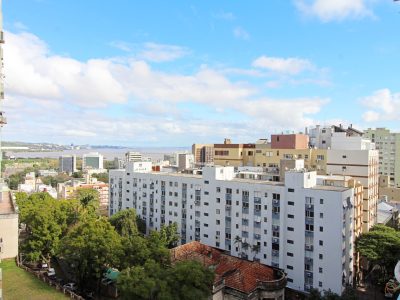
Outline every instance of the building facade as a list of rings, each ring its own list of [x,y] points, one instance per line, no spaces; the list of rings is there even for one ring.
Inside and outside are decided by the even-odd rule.
[[[19,220],[18,209],[14,198],[12,194],[8,191],[4,191],[4,187],[3,190],[0,194],[0,259],[13,258],[18,255]]]
[[[379,128],[373,129],[369,128],[364,132],[364,136],[374,142],[379,153],[379,172],[381,175],[388,176],[390,180],[389,185],[395,187],[399,188],[400,186],[400,133],[394,133],[389,131],[391,130],[384,128]]]
[[[63,173],[71,174],[77,171],[76,164],[76,156],[74,155],[64,155],[59,157],[59,171]]]
[[[337,175],[350,176],[361,183],[363,186],[363,232],[368,232],[371,227],[376,223],[377,213],[377,206],[379,195],[379,155],[378,151],[374,149],[374,145],[371,141],[360,136],[348,136],[346,132],[337,132],[332,135],[332,140],[331,149],[327,150],[327,173]]]
[[[110,170],[110,215],[127,208],[135,208],[139,216],[145,220],[149,230],[158,230],[165,224],[177,222],[182,244],[192,241],[197,241],[216,248],[227,251],[234,256],[259,261],[264,264],[284,269],[287,274],[288,287],[301,291],[308,291],[312,288],[323,290],[331,289],[335,293],[341,294],[346,284],[351,284],[353,276],[353,260],[354,228],[353,223],[354,189],[349,187],[318,185],[316,172],[308,172],[303,169],[286,171],[284,183],[244,178],[239,178],[233,167],[206,166],[202,170],[202,175],[152,172],[151,163],[130,163],[125,170]]]
[[[82,170],[88,170],[92,169],[97,170],[103,170],[103,155],[100,154],[96,152],[94,152],[92,153],[84,154],[82,158]]]

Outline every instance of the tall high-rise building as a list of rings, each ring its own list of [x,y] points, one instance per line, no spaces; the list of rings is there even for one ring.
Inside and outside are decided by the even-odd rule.
[[[91,170],[89,169],[102,170],[103,168],[103,155],[102,155],[97,152],[93,152],[93,153],[84,154],[82,160],[82,170]]]
[[[76,156],[74,155],[64,155],[59,157],[59,171],[62,172],[66,173],[71,174],[77,171],[76,164]]]
[[[367,232],[376,223],[377,213],[377,204],[379,196],[379,154],[374,145],[370,140],[358,135],[349,136],[346,132],[334,132],[331,138],[331,149],[327,150],[327,173],[336,175],[351,176],[363,185],[363,215],[362,219],[363,224],[362,228],[363,232]]]
[[[389,185],[395,187],[400,187],[400,133],[389,132],[391,130],[384,128],[379,128],[373,129],[369,128],[364,131],[364,136],[370,139],[376,144],[376,148],[379,152],[379,174],[389,177]]]

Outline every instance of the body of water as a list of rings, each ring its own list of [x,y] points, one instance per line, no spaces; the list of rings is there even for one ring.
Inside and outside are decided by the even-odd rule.
[[[186,151],[191,152],[191,148],[180,147],[178,148],[130,148],[118,149],[102,148],[98,149],[94,148],[90,149],[79,149],[49,152],[19,152],[7,151],[7,154],[13,155],[17,158],[58,158],[63,155],[76,155],[77,157],[81,157],[85,154],[93,152],[97,152],[103,155],[105,160],[112,160],[117,157],[121,159],[125,157],[125,153],[129,151],[133,151],[140,152],[143,157],[149,157],[153,160],[163,159],[164,154],[171,154],[175,152],[181,152]]]

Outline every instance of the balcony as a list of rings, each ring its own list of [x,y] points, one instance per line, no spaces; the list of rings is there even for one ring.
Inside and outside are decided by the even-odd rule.
[[[279,229],[280,229],[278,225],[272,225],[272,229],[275,231],[279,231]]]
[[[313,251],[313,245],[305,245],[305,250],[309,251]]]

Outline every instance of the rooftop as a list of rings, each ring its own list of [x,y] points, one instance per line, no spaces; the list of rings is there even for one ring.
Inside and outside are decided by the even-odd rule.
[[[214,269],[215,274],[214,285],[218,285],[223,282],[226,287],[248,294],[260,286],[274,290],[283,289],[286,285],[286,278],[283,272],[278,269],[256,262],[249,261],[228,255],[221,250],[194,241],[189,243],[179,246],[171,250],[172,261],[196,260],[200,262],[205,266]]]

